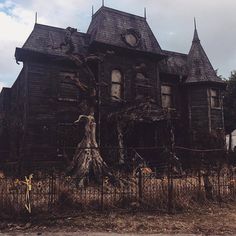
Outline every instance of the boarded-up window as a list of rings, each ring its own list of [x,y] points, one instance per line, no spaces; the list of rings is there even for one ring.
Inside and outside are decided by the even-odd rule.
[[[220,95],[219,90],[215,89],[211,89],[211,107],[214,108],[220,108],[221,104],[220,106]]]
[[[152,87],[149,83],[149,81],[150,79],[145,76],[145,75],[141,73],[137,73],[136,76],[135,84],[136,88],[136,99],[143,98],[145,98],[151,96],[151,91]]]
[[[111,78],[111,96],[112,100],[117,101],[119,101],[122,97],[122,89],[123,85],[122,76],[121,72],[118,70],[116,69],[112,71]]]
[[[162,107],[167,108],[173,107],[173,91],[172,86],[166,85],[162,85],[161,88],[162,103]]]
[[[60,79],[59,90],[58,95],[59,99],[70,101],[77,101],[79,97],[79,90],[77,86],[75,84],[75,74],[73,73],[64,73],[64,72],[60,74]]]

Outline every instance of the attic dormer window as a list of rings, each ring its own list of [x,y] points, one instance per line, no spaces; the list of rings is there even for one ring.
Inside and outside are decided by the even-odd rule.
[[[127,34],[126,33],[125,38],[126,41],[129,45],[134,46],[137,44],[137,37],[136,39],[135,35],[131,34]]]
[[[121,35],[123,40],[128,46],[133,47],[137,47],[139,45],[141,37],[140,33],[137,30],[133,29],[128,29]]]

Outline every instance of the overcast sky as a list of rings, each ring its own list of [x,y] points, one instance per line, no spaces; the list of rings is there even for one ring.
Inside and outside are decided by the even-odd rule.
[[[145,6],[147,9],[147,20],[151,27],[162,49],[188,53],[190,48],[193,35],[193,17],[197,17],[197,24],[199,36],[202,44],[214,68],[219,70],[219,74],[227,78],[232,70],[236,70],[236,0],[105,0],[105,5],[109,7],[139,15],[143,15]],[[15,63],[14,54],[16,47],[21,47],[28,37],[34,26],[35,12],[38,11],[38,23],[50,25],[65,28],[69,26],[76,28],[82,32],[86,32],[88,26],[91,19],[91,8],[93,4],[95,11],[100,8],[102,0],[0,0],[0,91],[2,86],[12,86],[22,66]]]

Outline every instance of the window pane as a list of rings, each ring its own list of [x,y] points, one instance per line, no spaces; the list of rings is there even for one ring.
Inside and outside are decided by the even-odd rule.
[[[132,46],[135,46],[137,44],[137,40],[135,36],[132,34],[126,34],[125,37],[126,42]]]
[[[120,71],[118,70],[113,70],[112,73],[112,82],[121,83],[122,83],[122,76]]]
[[[74,79],[75,77],[75,73],[64,72],[60,72],[59,78],[60,82],[58,90],[58,97],[60,98],[71,99],[75,99],[77,100],[79,96],[79,90],[77,86],[76,87]]]
[[[167,108],[172,107],[172,96],[170,95],[162,95],[162,107]]]
[[[219,90],[213,89],[211,89],[211,107],[216,108],[220,107],[220,101]]]
[[[172,90],[171,86],[163,85],[161,87],[161,93],[164,94],[172,94]]]
[[[173,102],[172,87],[168,85],[163,85],[161,86],[162,102],[162,107],[166,108],[173,107]]]
[[[145,75],[141,73],[137,73],[136,78],[138,80],[142,80],[140,81],[144,80],[146,80],[148,79],[144,76]]]
[[[220,102],[218,97],[211,97],[211,103],[212,107],[220,107]]]
[[[217,91],[215,90],[211,90],[211,96],[215,96],[214,97],[218,96]]]
[[[113,83],[111,89],[111,95],[113,100],[117,100],[117,99],[121,98],[121,86],[122,85]]]

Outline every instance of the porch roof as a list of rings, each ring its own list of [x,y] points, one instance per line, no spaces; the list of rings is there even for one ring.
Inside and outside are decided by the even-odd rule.
[[[133,104],[128,105],[119,110],[121,111],[111,113],[108,117],[109,120],[115,120],[119,122],[125,122],[150,123],[157,122],[165,120],[172,118],[173,119],[177,118],[177,114],[175,110],[173,109],[165,109],[158,105],[154,100],[150,99],[145,101],[140,102],[140,101]]]

